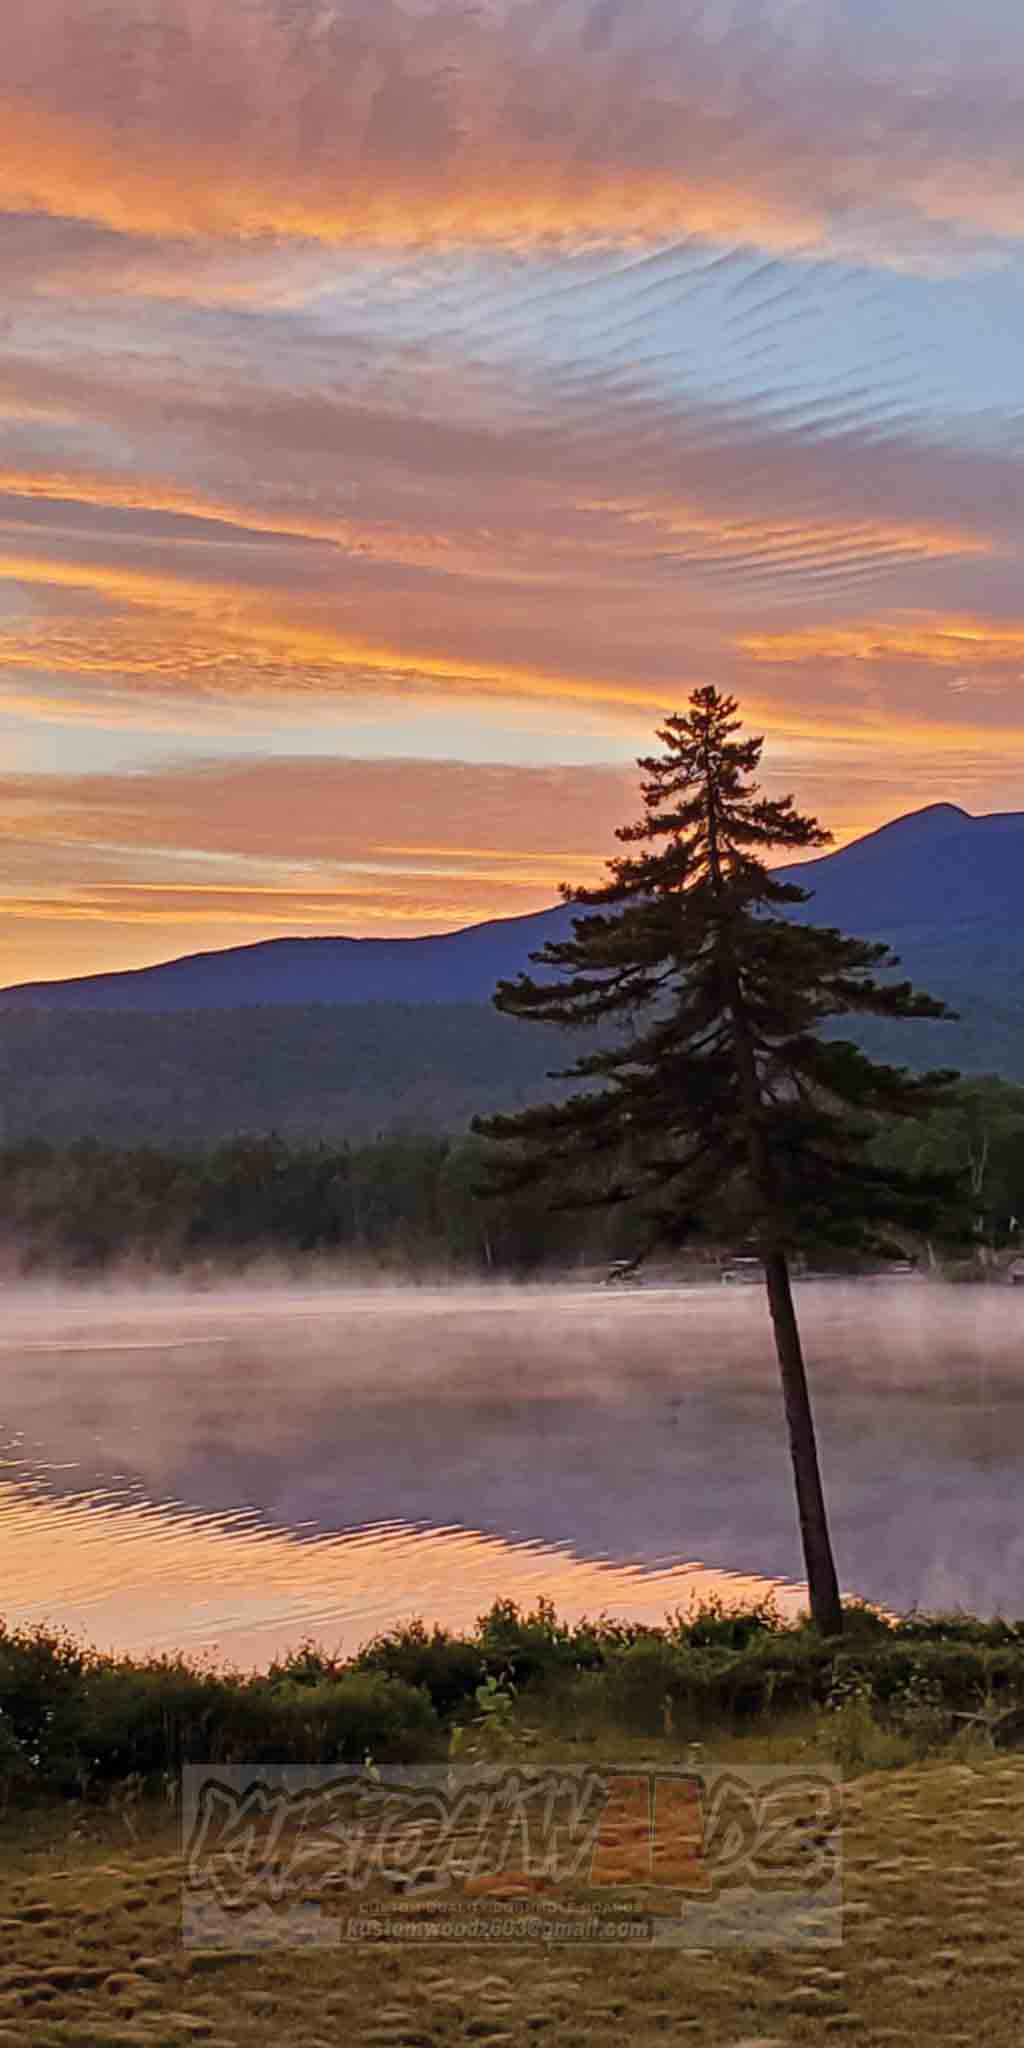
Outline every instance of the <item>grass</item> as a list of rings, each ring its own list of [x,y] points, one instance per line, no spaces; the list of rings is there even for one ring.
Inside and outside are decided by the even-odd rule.
[[[124,1728],[104,1753],[109,1767],[62,1796],[15,1773],[0,1828],[0,2048],[272,2048],[535,2048],[616,2048],[692,2041],[708,2048],[805,2048],[834,2041],[1018,2046],[1024,2034],[1024,1929],[1018,1904],[1024,1868],[1024,1756],[993,1746],[1024,1675],[1024,1647],[1011,1624],[913,1617],[896,1625],[857,1615],[841,1652],[760,1612],[746,1617],[705,1610],[653,1633],[604,1623],[570,1631],[544,1607],[527,1616],[505,1605],[484,1618],[470,1639],[404,1629],[342,1666],[312,1646],[258,1679],[209,1672],[205,1704],[226,1746],[279,1712],[300,1750],[364,1741],[366,1700],[390,1700],[383,1732],[401,1745],[396,1698],[429,1752],[547,1762],[837,1762],[844,1772],[844,1939],[837,1949],[624,1952],[593,1948],[376,1948],[189,1955],[179,1944],[181,1869],[177,1821],[160,1772],[116,1777],[127,1751]],[[49,1681],[66,1758],[69,1736],[101,1721],[78,1721],[99,1670],[109,1713],[123,1674],[125,1719],[138,1739],[171,1672],[180,1720],[166,1725],[177,1746],[196,1701],[180,1702],[185,1666],[112,1664],[53,1638],[0,1638],[0,1703],[40,1722]],[[331,1695],[359,1685],[362,1714],[338,1721]],[[216,1688],[248,1700],[236,1721]],[[309,1708],[301,1743],[296,1696]]]
[[[869,2044],[926,2042],[1018,2048],[1024,2016],[1024,1938],[1018,1903],[1024,1852],[1024,1761],[982,1751],[853,1776],[844,1793],[845,1937],[841,1948],[810,1955],[794,1951],[611,1953],[603,1951],[362,1949],[235,1956],[183,1954],[178,1941],[179,1865],[175,1824],[166,1807],[146,1806],[133,1817],[134,1840],[114,1808],[38,1811],[0,1828],[4,1946],[0,1977],[1,2048],[180,2048],[192,2041],[218,2048],[334,2048],[351,2043],[371,2048],[526,2048],[543,2041],[565,2048],[608,2048],[685,2041],[721,2048],[747,2043],[818,2044],[842,2037]],[[746,1734],[729,1754],[763,1762],[809,1738],[796,1723],[782,1738]],[[643,1755],[673,1758],[678,1747],[665,1737]]]

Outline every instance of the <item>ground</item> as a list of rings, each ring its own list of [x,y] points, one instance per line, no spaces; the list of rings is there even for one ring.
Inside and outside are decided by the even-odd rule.
[[[841,1946],[817,1953],[780,1950],[609,1954],[603,1951],[345,1950],[237,1957],[183,1953],[178,1934],[180,1865],[168,1815],[82,1819],[7,1816],[0,1841],[6,1895],[0,1920],[0,2048],[281,2048],[528,2048],[549,2040],[563,2048],[616,2048],[685,2040],[718,2048],[805,2048],[835,2040],[1017,2048],[1024,2035],[1024,1759],[993,1754],[966,1761],[950,1758],[853,1778],[844,1789],[844,1936]]]

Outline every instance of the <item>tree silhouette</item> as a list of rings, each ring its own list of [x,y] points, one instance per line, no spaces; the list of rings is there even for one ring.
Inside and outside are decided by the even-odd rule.
[[[876,978],[899,963],[887,947],[793,920],[785,910],[808,901],[809,892],[775,878],[762,862],[768,850],[820,847],[832,837],[786,799],[765,799],[755,779],[764,741],[742,737],[735,699],[706,686],[658,732],[665,752],[640,761],[644,817],[616,835],[634,850],[611,861],[604,886],[562,890],[582,911],[570,939],[550,944],[532,958],[559,978],[541,983],[526,975],[499,984],[493,1001],[510,1015],[577,1028],[617,1021],[621,1028],[560,1076],[589,1084],[562,1103],[476,1121],[479,1134],[511,1145],[497,1176],[503,1187],[548,1183],[555,1205],[631,1202],[644,1220],[646,1249],[701,1233],[750,1238],[763,1264],[781,1376],[813,1622],[827,1635],[842,1632],[842,1612],[825,1507],[806,1372],[790,1281],[790,1256],[802,1246],[892,1247],[895,1232],[931,1228],[956,1193],[953,1179],[877,1164],[866,1155],[879,1117],[919,1117],[945,1103],[954,1073],[923,1074],[873,1062],[851,1042],[819,1033],[829,1019],[863,1012],[904,1019],[949,1017],[946,1005],[903,984]]]

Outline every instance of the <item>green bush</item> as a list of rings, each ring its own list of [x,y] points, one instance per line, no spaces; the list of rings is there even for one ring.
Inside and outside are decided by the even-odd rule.
[[[514,1601],[499,1601],[477,1622],[476,1637],[489,1674],[496,1677],[506,1676],[518,1689],[552,1681],[602,1662],[604,1650],[601,1640],[601,1624],[583,1623],[575,1630],[559,1620],[551,1603],[541,1599],[533,1609],[525,1612]]]
[[[174,1771],[191,1758],[202,1759],[221,1697],[230,1687],[211,1673],[197,1672],[181,1660],[163,1659],[147,1663],[102,1661],[84,1674],[74,1735],[74,1750],[62,1762],[84,1786],[117,1781],[137,1774],[145,1778]]]
[[[31,1766],[23,1746],[16,1736],[7,1717],[0,1713],[0,1804],[6,1805],[12,1790],[25,1784],[31,1777]]]
[[[889,1625],[888,1633],[897,1641],[932,1645],[942,1642],[971,1644],[991,1648],[1015,1647],[1024,1652],[1024,1621],[999,1618],[983,1619],[960,1611],[934,1615],[915,1610]]]
[[[930,1685],[934,1696],[949,1710],[969,1711],[990,1693],[1009,1703],[1024,1694],[1024,1646],[990,1648],[986,1644],[945,1639],[933,1643],[918,1638],[908,1641],[895,1638],[869,1650],[837,1652],[835,1663],[837,1672],[855,1672],[869,1680],[880,1707],[885,1710],[914,1686]]]
[[[48,1772],[55,1758],[73,1754],[85,1673],[96,1660],[67,1634],[47,1627],[6,1629],[0,1621],[0,1710],[8,1744],[17,1743],[32,1771]]]
[[[256,1678],[195,1669],[183,1659],[123,1660],[88,1655],[63,1637],[26,1631],[0,1636],[0,1782],[9,1790],[57,1794],[89,1794],[136,1776],[146,1781],[175,1773],[186,1762],[361,1762],[369,1752],[377,1761],[419,1762],[444,1754],[445,1741],[437,1712],[426,1690],[386,1673],[337,1667],[334,1672],[295,1676],[282,1667]]]
[[[651,1636],[613,1653],[606,1666],[605,1695],[611,1717],[631,1732],[647,1734],[665,1733],[675,1725],[676,1708],[692,1708],[695,1672],[688,1666],[686,1650],[662,1638]]]
[[[770,1596],[748,1608],[730,1608],[720,1596],[713,1596],[702,1601],[691,1615],[684,1617],[677,1613],[673,1618],[673,1633],[693,1647],[720,1647],[742,1649],[767,1634],[773,1636],[779,1633],[783,1626],[774,1598]]]
[[[424,1690],[439,1715],[446,1717],[473,1699],[487,1672],[483,1652],[477,1644],[436,1627],[429,1632],[423,1622],[417,1620],[375,1639],[360,1652],[355,1663],[360,1670],[378,1672]]]
[[[172,1777],[184,1762],[241,1763],[420,1762],[447,1755],[452,1740],[512,1747],[545,1699],[561,1726],[605,1723],[642,1736],[733,1730],[792,1714],[821,1715],[821,1736],[841,1761],[882,1764],[928,1753],[967,1725],[984,1740],[1015,1741],[1024,1722],[1024,1626],[964,1616],[911,1616],[894,1624],[866,1609],[853,1608],[842,1643],[825,1642],[807,1623],[784,1625],[768,1607],[731,1614],[715,1605],[657,1628],[603,1617],[569,1626],[543,1600],[530,1610],[500,1601],[464,1636],[417,1621],[377,1638],[348,1660],[306,1642],[258,1676],[206,1669],[179,1657],[135,1659],[99,1656],[52,1629],[0,1629],[0,1800],[75,1794],[95,1797],[126,1780]]]
[[[440,1721],[427,1694],[397,1678],[371,1672],[353,1671],[315,1685],[257,1680],[225,1692],[222,1713],[215,1715],[210,1731],[210,1760],[237,1763],[309,1763],[360,1762],[369,1754],[377,1762],[421,1763],[444,1753]]]

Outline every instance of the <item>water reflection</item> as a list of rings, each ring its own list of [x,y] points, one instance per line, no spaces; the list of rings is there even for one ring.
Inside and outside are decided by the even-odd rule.
[[[405,1614],[467,1623],[497,1595],[550,1596],[567,1615],[609,1610],[654,1619],[714,1588],[737,1598],[773,1583],[791,1608],[799,1566],[779,1398],[763,1304],[757,1291],[606,1292],[512,1291],[11,1298],[0,1348],[0,1505],[7,1618],[62,1620],[102,1644],[204,1648],[244,1661],[269,1655],[308,1632],[350,1647]],[[803,1301],[839,1555],[847,1584],[883,1601],[1024,1609],[1024,1546],[1017,1505],[1024,1462],[1024,1392],[1017,1368],[1023,1307],[1012,1291],[907,1288],[805,1289]]]
[[[759,1581],[691,1568],[663,1570],[590,1562],[545,1544],[514,1544],[473,1531],[385,1523],[305,1542],[260,1525],[255,1515],[212,1517],[99,1494],[56,1501],[13,1485],[0,1483],[0,1523],[15,1599],[5,1604],[7,1621],[56,1618],[97,1644],[133,1648],[186,1648],[244,1664],[264,1661],[309,1633],[331,1646],[354,1648],[399,1618],[420,1614],[454,1625],[466,1624],[499,1597],[550,1597],[567,1618],[608,1611],[656,1621],[697,1595],[717,1590],[737,1599],[764,1589]],[[783,1602],[799,1604],[795,1590],[782,1588]]]

